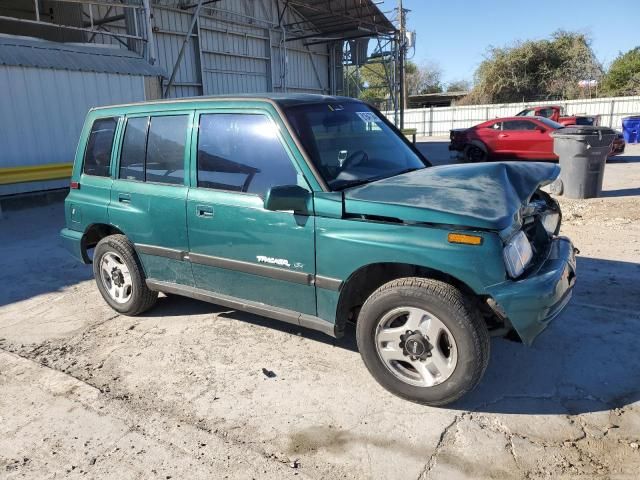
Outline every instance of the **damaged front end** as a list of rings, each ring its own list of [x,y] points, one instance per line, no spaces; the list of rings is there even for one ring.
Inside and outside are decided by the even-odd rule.
[[[557,202],[542,190],[537,190],[527,204],[522,207],[513,225],[499,233],[505,243],[505,263],[510,279],[506,281],[488,288],[489,296],[486,303],[490,310],[495,316],[495,328],[494,335],[508,335],[513,331],[526,344],[530,345],[538,334],[563,310],[570,300],[576,279],[576,249],[568,238],[558,236],[561,223],[561,211]],[[518,245],[513,247],[515,261],[507,257],[509,248],[517,237]],[[518,264],[509,268],[510,261]]]

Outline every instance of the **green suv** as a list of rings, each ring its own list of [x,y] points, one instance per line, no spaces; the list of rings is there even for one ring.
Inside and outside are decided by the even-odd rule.
[[[492,163],[433,167],[376,109],[348,97],[281,95],[181,99],[92,109],[88,114],[75,159],[62,238],[69,251],[84,263],[92,263],[98,289],[111,308],[125,315],[137,315],[154,306],[159,292],[182,295],[288,322],[341,337],[348,322],[355,324],[357,343],[365,365],[381,386],[404,398],[429,405],[444,405],[461,397],[479,382],[488,364],[491,335],[510,336],[529,344],[568,303],[575,280],[575,253],[570,240],[557,236],[561,217],[557,202],[538,188],[558,177],[557,165],[538,163]]]

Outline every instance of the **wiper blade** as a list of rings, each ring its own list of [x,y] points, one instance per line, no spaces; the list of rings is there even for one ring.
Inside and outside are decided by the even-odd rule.
[[[391,176],[397,176],[408,173],[425,168],[427,167],[411,167],[413,168],[408,168],[399,172],[398,172]]]
[[[376,176],[365,179],[361,179],[357,180],[347,181],[338,187],[333,189],[338,191],[357,186],[396,176],[411,172],[417,170],[427,167],[412,167],[395,173],[391,175],[384,175]]]
[[[358,180],[346,181],[338,187],[333,189],[337,191],[343,190],[347,188],[353,187],[361,185],[375,181],[381,179],[380,177],[371,177],[373,178],[362,179]]]

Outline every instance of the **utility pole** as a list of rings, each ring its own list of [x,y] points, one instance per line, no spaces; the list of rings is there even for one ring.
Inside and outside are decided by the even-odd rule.
[[[399,37],[398,41],[399,57],[399,63],[398,67],[399,71],[400,95],[400,128],[404,129],[404,113],[406,106],[406,89],[405,68],[406,46],[405,10],[403,8],[402,0],[398,0],[399,28]]]

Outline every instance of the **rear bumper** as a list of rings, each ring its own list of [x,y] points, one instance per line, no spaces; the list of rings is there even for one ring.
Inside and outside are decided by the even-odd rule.
[[[85,264],[91,263],[84,253],[84,250],[82,244],[83,232],[81,232],[65,228],[61,230],[60,235],[64,248],[75,258]]]
[[[554,239],[547,258],[542,264],[539,269],[525,278],[514,281],[507,281],[488,288],[489,293],[497,305],[498,313],[507,317],[522,340],[526,345],[531,345],[533,341],[548,325],[551,321],[561,313],[570,300],[576,280],[576,268],[575,249],[570,240],[564,237]]]

